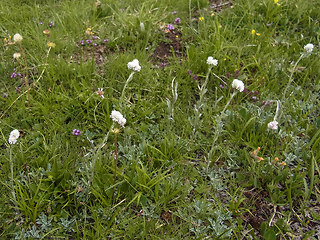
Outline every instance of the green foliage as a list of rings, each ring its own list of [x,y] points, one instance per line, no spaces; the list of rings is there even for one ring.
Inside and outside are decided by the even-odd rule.
[[[1,136],[0,184],[1,197],[0,239],[7,239],[263,239],[316,238],[320,226],[319,200],[320,145],[319,94],[320,86],[319,35],[320,1],[256,0],[219,1],[198,0],[153,1],[80,0],[76,1],[2,0],[0,7],[0,128]],[[120,111],[127,120],[123,128],[110,118],[111,110]],[[137,58],[142,69],[127,79],[132,72],[126,64]],[[16,144],[8,143],[9,134],[14,128],[21,132]],[[231,87],[234,78],[243,81],[246,89],[242,92]],[[218,60],[218,65],[209,69],[206,60],[210,56]],[[13,35],[19,32],[23,37],[21,44],[13,42]],[[314,44],[313,53],[307,53],[303,47],[310,42]],[[274,120],[279,122],[278,129],[268,129],[268,123]],[[17,60],[11,56],[18,52],[22,54]],[[74,129],[80,130],[80,135],[73,134]]]

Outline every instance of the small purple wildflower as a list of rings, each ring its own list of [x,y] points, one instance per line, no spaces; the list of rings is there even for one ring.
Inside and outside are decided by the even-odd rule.
[[[256,98],[258,97],[254,96],[251,98],[255,101],[258,99]]]
[[[254,94],[256,97],[259,93],[259,91],[255,91]]]
[[[49,23],[49,27],[51,27],[55,25],[53,24],[55,23],[51,22]]]
[[[172,13],[173,15],[177,13],[177,11],[173,11]]]
[[[178,24],[177,25],[181,23],[181,19],[179,17],[175,19],[174,24]]]
[[[162,62],[160,65],[160,67],[164,68],[166,65],[166,63]]]
[[[75,129],[72,131],[72,135],[79,136],[81,133],[81,131],[76,129]]]
[[[97,46],[97,44],[95,43],[92,45]]]
[[[193,75],[192,79],[193,77],[193,80],[197,80],[198,78],[198,76],[197,75]]]
[[[174,26],[172,24],[168,24],[167,26],[167,30],[170,30],[168,31],[173,30],[174,30]]]
[[[14,78],[18,75],[14,72],[13,72],[10,77],[13,78]]]
[[[42,25],[43,25],[43,22],[40,21],[39,24]]]
[[[92,39],[95,40],[99,37],[96,36],[92,36]]]
[[[192,75],[192,71],[188,69],[187,72],[187,74],[191,76]]]
[[[2,96],[3,98],[7,98],[8,96],[7,92],[6,94],[5,92]]]
[[[116,150],[112,150],[110,154],[110,156],[114,155],[114,159],[116,160],[118,155],[115,151]]]
[[[104,39],[104,42],[109,42],[109,39]]]
[[[222,89],[226,88],[226,86],[222,84],[220,84],[220,86]]]
[[[87,44],[91,44],[92,42],[92,40],[88,40],[87,38],[86,42]]]
[[[84,40],[81,40],[80,43],[82,45],[84,45]]]

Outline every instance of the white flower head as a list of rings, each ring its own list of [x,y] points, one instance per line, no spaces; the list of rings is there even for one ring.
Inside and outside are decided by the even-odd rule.
[[[235,79],[234,79],[232,83],[232,88],[234,88],[240,91],[241,93],[244,89],[244,84],[241,80]]]
[[[310,43],[304,46],[304,50],[309,53],[311,53],[313,51],[314,45]]]
[[[22,36],[18,33],[16,33],[13,37],[13,41],[16,42],[21,42],[23,40]]]
[[[16,129],[12,131],[11,131],[8,141],[10,144],[14,144],[16,143],[18,138],[19,138],[20,134],[18,130]]]
[[[96,94],[100,96],[102,98],[104,98],[104,93],[103,88],[98,88],[98,91],[97,89]]]
[[[210,55],[207,60],[207,64],[209,65],[216,66],[218,65],[218,60],[217,59],[213,59],[212,55],[211,57]]]
[[[21,53],[14,53],[13,56],[14,59],[17,59],[21,57]]]
[[[124,127],[125,123],[126,123],[126,119],[123,116],[119,111],[113,110],[111,113],[110,117],[113,121],[118,123],[120,126]]]
[[[136,59],[134,59],[134,60],[128,63],[127,65],[128,69],[135,71],[139,71],[138,72],[141,70],[141,66],[139,65],[139,61]]]
[[[268,123],[268,128],[273,130],[277,130],[278,128],[278,122],[277,121],[273,121]]]

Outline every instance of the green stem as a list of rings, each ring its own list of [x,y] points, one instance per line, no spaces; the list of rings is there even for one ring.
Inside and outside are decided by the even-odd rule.
[[[119,102],[122,103],[124,96],[125,90],[128,84],[132,79],[135,72],[134,71],[132,72],[131,73],[126,81],[126,82],[122,91],[121,98],[120,96]]]
[[[229,100],[222,111],[218,117],[217,122],[217,127],[215,131],[215,137],[212,143],[211,149],[208,155],[208,162],[207,169],[209,168],[210,160],[211,157],[213,153],[215,145],[215,143],[217,140],[220,134],[222,129],[221,124],[222,118],[224,113],[226,109],[229,105],[234,97],[237,93],[236,91],[232,93],[231,96]]]
[[[114,160],[115,168],[114,175],[114,179],[112,191],[112,203],[114,200],[114,190],[116,181],[117,169],[117,160],[118,156],[117,143],[117,134],[115,134],[115,151]]]
[[[304,56],[304,54],[303,52],[295,64],[293,68],[290,76],[289,79],[288,83],[283,93],[282,100],[283,102],[285,98],[286,97],[286,93],[289,87],[293,80],[293,75],[295,71],[297,66],[300,61]]]
[[[14,173],[13,166],[12,151],[12,146],[10,146],[10,162],[11,178],[11,183],[12,195],[14,199],[15,200],[16,200],[15,196],[14,187]]]

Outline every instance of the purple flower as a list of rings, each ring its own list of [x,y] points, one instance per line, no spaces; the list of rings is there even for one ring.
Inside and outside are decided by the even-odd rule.
[[[88,44],[92,43],[92,40],[86,40],[87,45]]]
[[[118,155],[115,151],[116,150],[112,150],[110,154],[110,156],[114,155],[114,156],[115,161]]]
[[[173,30],[174,30],[174,26],[172,24],[168,24],[167,26],[167,30],[170,30],[168,31]]]
[[[259,91],[255,91],[254,94],[256,97],[259,93]]]
[[[14,78],[18,75],[14,72],[13,72],[10,77],[13,78]]]
[[[97,44],[95,43],[92,45],[97,46]]]
[[[173,11],[172,13],[173,15],[177,13],[177,11]]]
[[[220,84],[220,86],[222,89],[226,88],[226,86],[222,84]]]
[[[160,65],[160,67],[163,67],[163,69],[166,65],[166,63],[162,62]]]
[[[5,92],[2,96],[3,98],[7,98],[8,96],[7,92],[6,94]]]
[[[39,24],[42,25],[44,23],[40,21]]]
[[[187,72],[187,74],[191,76],[192,75],[192,71],[188,69]]]
[[[76,129],[75,129],[72,131],[72,135],[79,136],[81,133],[81,131]]]
[[[92,36],[93,41],[94,40],[98,38],[97,36]]]
[[[80,43],[82,45],[84,45],[84,40],[81,40]]]
[[[53,24],[55,23],[51,22],[49,23],[49,27],[51,27],[55,25]]]
[[[174,24],[178,24],[177,25],[181,23],[181,19],[179,17],[175,19]]]
[[[198,79],[198,76],[197,75],[193,75],[193,79],[196,80]]]
[[[104,42],[109,42],[109,39],[104,39]]]
[[[257,100],[257,97],[255,96],[252,97],[253,100]]]

